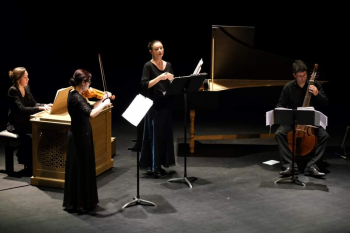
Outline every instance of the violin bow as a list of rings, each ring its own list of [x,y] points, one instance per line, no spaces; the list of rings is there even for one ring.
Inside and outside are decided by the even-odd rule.
[[[105,77],[104,71],[101,58],[100,54],[98,52],[98,55],[100,67],[102,79],[104,91],[105,92],[107,91],[107,87]]]

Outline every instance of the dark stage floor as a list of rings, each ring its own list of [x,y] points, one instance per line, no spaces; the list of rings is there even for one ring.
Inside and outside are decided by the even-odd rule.
[[[279,232],[283,233],[302,232],[312,233],[331,232],[350,232],[350,161],[334,154],[339,151],[345,129],[340,126],[329,128],[330,140],[324,159],[324,166],[327,176],[322,179],[299,175],[299,179],[307,184],[306,188],[292,183],[275,184],[274,181],[279,178],[280,164],[270,165],[262,163],[269,160],[279,160],[277,146],[274,139],[258,139],[202,141],[196,143],[195,154],[187,156],[187,176],[199,178],[192,183],[192,189],[184,183],[173,183],[167,182],[169,178],[183,177],[184,171],[183,142],[184,136],[183,115],[174,112],[174,140],[177,157],[177,165],[168,169],[170,175],[160,179],[154,179],[141,172],[140,179],[140,198],[156,203],[157,207],[138,205],[122,210],[122,206],[133,199],[137,192],[136,161],[136,153],[127,149],[133,145],[132,139],[136,137],[136,128],[124,119],[114,115],[113,134],[116,138],[117,148],[113,168],[97,177],[98,191],[100,201],[96,216],[69,214],[62,209],[63,189],[34,186],[30,185],[30,177],[21,176],[22,165],[15,164],[15,169],[18,173],[18,177],[9,177],[5,172],[3,143],[1,144],[0,165],[0,208],[1,213],[0,232],[156,232],[240,232]],[[198,112],[196,122],[196,134],[268,133],[270,128],[264,125],[265,121],[262,113],[262,121],[255,124],[247,124],[250,114],[233,117],[227,116],[224,120]],[[277,127],[272,127],[273,134]]]

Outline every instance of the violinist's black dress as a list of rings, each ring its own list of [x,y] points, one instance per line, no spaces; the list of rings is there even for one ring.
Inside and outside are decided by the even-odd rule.
[[[98,200],[98,196],[96,180],[95,160],[93,139],[92,130],[90,122],[90,114],[93,108],[76,90],[69,92],[67,103],[68,109],[71,119],[71,125],[68,133],[67,144],[67,154],[65,170],[65,185],[63,206],[68,210],[80,209],[87,210],[93,210],[97,206]]]

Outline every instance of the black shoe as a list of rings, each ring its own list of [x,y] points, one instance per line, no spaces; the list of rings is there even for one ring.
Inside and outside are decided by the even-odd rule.
[[[87,215],[96,216],[96,210],[94,209],[79,209],[78,211],[78,215]]]
[[[160,178],[161,176],[161,174],[159,170],[155,171],[154,171],[153,175],[154,179]]]
[[[23,170],[23,175],[26,176],[32,176],[33,169],[32,166],[25,166],[25,168]]]
[[[78,213],[79,212],[77,208],[66,208],[63,210],[69,213]]]
[[[289,176],[292,175],[292,169],[293,168],[289,167],[284,171],[282,171],[278,174],[285,176]],[[298,169],[296,167],[294,170],[294,175],[298,175],[299,173]]]
[[[304,175],[308,176],[312,176],[319,177],[325,176],[325,173],[320,172],[314,167],[309,167],[305,169],[304,174]]]
[[[163,176],[167,175],[169,173],[167,171],[162,168],[160,168],[160,175]]]
[[[139,147],[138,143],[135,143],[133,147],[131,147],[131,150],[135,152],[140,151],[141,148]]]
[[[145,174],[148,176],[153,176],[154,174],[155,173],[151,170],[146,170]]]

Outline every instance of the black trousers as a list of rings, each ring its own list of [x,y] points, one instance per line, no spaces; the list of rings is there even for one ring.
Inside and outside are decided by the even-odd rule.
[[[27,134],[19,134],[20,136],[20,145],[18,150],[16,154],[18,158],[18,162],[19,164],[23,164],[26,167],[31,168],[32,166],[32,139],[31,135]]]
[[[292,125],[281,125],[277,130],[275,134],[275,138],[278,144],[279,151],[280,155],[281,164],[284,169],[285,169],[292,166],[292,153],[289,147],[287,138],[287,134],[291,131],[292,131]],[[321,127],[315,129],[315,134],[318,138],[318,143],[316,147],[315,152],[309,162],[307,163],[306,168],[310,167],[314,167],[318,169],[319,169],[316,164],[318,162],[321,160],[326,148],[328,139],[329,139],[329,135],[326,131],[326,130]],[[297,168],[297,164],[295,162],[293,167]]]

